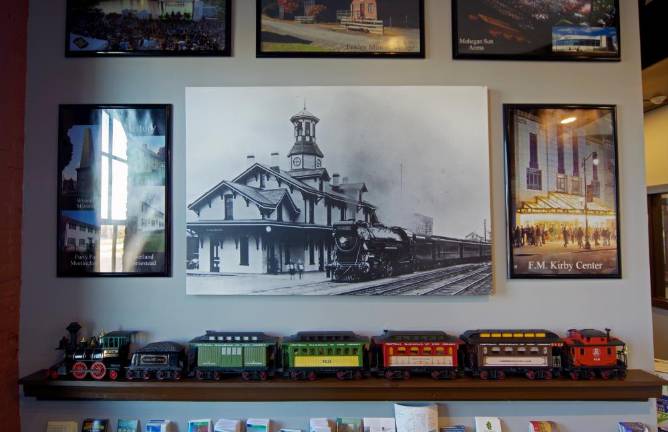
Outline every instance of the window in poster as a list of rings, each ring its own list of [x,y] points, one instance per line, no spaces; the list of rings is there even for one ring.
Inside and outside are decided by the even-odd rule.
[[[424,0],[257,0],[257,57],[401,57],[424,58]]]
[[[622,273],[619,243],[616,113],[615,106],[560,105],[504,105],[504,114],[507,167],[506,174],[509,247],[509,273],[511,278],[620,278]]]
[[[58,194],[58,276],[130,275],[137,276],[165,276],[170,274],[170,186],[171,106],[166,105],[64,105],[60,107]]]
[[[187,118],[187,254],[187,293],[201,295],[487,295],[492,292],[491,257],[489,151],[487,89],[483,87],[267,87],[188,88],[186,92]]]
[[[453,51],[455,59],[554,60],[573,60],[588,61],[597,60],[620,61],[620,35],[619,4],[617,0],[453,0]]]
[[[79,0],[67,0],[66,56],[71,57],[94,56],[231,56],[231,0],[194,0],[190,1],[176,0],[143,1],[131,0],[103,0],[99,1]]]

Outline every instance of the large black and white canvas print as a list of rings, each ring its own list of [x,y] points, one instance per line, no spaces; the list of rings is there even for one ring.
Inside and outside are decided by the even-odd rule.
[[[189,294],[224,295],[484,295],[492,292],[489,154],[487,91],[484,87],[251,87],[243,88],[188,88],[186,93],[187,115],[187,289]]]

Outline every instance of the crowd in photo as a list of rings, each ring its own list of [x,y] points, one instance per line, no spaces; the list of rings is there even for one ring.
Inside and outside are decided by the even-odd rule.
[[[166,15],[158,19],[145,19],[132,13],[118,14],[114,13],[106,14],[99,10],[94,10],[77,15],[71,27],[71,33],[82,37],[108,41],[108,51],[130,51],[153,50],[180,51],[213,51],[222,50],[225,45],[225,23],[218,20],[206,20],[192,21],[190,17],[179,14]]]
[[[587,240],[584,227],[580,226],[566,226],[568,225],[546,227],[543,225],[526,225],[522,226],[516,226],[513,232],[513,245],[515,248],[526,247],[540,247],[544,246],[548,243],[553,243],[557,242],[565,248],[585,248]],[[589,242],[592,247],[604,247],[611,246],[616,240],[616,232],[606,227],[589,228]]]

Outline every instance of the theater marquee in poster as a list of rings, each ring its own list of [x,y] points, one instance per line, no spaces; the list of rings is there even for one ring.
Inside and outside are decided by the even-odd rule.
[[[511,277],[620,277],[619,229],[615,108],[611,106],[505,105],[505,111],[508,188],[509,260]]]

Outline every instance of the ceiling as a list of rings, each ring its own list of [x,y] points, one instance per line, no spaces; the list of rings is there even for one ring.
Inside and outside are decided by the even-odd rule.
[[[643,70],[643,88],[644,110],[646,112],[663,106],[668,105],[668,99],[661,105],[656,105],[650,102],[648,98],[661,95],[668,96],[668,58],[663,60],[648,67]]]

